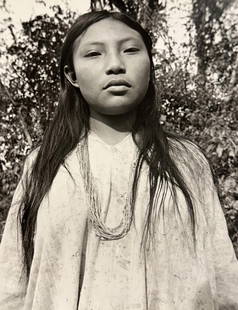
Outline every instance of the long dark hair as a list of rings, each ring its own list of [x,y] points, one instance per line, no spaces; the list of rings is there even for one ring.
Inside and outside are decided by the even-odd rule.
[[[38,150],[29,176],[26,181],[25,189],[19,214],[21,225],[24,255],[24,264],[29,275],[34,252],[34,235],[38,210],[44,197],[48,192],[60,166],[64,164],[65,157],[76,147],[82,137],[88,136],[89,128],[89,108],[81,94],[79,89],[74,87],[66,78],[64,73],[65,65],[73,72],[73,42],[91,25],[106,18],[112,18],[121,22],[140,33],[147,49],[151,65],[151,76],[147,92],[144,99],[138,107],[136,117],[132,131],[132,136],[139,149],[139,153],[132,191],[132,200],[135,201],[138,181],[142,165],[145,161],[149,168],[150,196],[144,232],[144,241],[148,240],[148,236],[153,234],[153,216],[156,212],[158,196],[162,197],[160,207],[163,207],[164,198],[169,184],[171,184],[175,208],[178,207],[176,196],[176,186],[182,191],[186,201],[192,225],[192,234],[195,235],[195,213],[192,198],[189,187],[180,171],[172,154],[173,142],[176,138],[182,144],[182,140],[164,131],[160,123],[159,105],[156,94],[154,70],[152,55],[152,41],[147,32],[135,21],[126,15],[119,12],[98,11],[81,15],[70,29],[63,44],[60,63],[60,76],[61,86],[58,106],[54,118],[45,134],[41,145]],[[135,139],[138,132],[141,139]]]

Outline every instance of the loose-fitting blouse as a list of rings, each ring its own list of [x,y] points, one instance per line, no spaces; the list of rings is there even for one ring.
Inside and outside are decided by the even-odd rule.
[[[24,184],[24,178],[32,161],[31,155],[26,162],[23,177],[16,190],[6,223],[0,250],[0,310],[201,310],[238,309],[238,265],[231,242],[229,238],[224,217],[210,173],[207,163],[197,149],[191,145],[189,151],[191,158],[182,155],[184,150],[180,150],[181,156],[175,155],[178,166],[192,192],[196,222],[196,245],[195,249],[191,231],[191,223],[186,203],[181,191],[177,190],[178,205],[176,209],[169,186],[164,199],[164,208],[159,208],[161,197],[157,199],[158,209],[154,216],[155,228],[151,247],[141,247],[142,238],[149,199],[149,190],[148,167],[143,165],[138,183],[133,222],[127,235],[117,240],[102,240],[96,234],[95,229],[89,219],[89,203],[80,171],[76,149],[69,154],[65,162],[67,169],[60,167],[49,192],[45,197],[38,211],[36,232],[34,242],[34,255],[28,280],[22,269],[22,254],[21,235],[17,215]],[[121,220],[125,203],[131,190],[128,186],[132,163],[135,158],[137,147],[130,135],[114,146],[107,145],[92,131],[88,138],[89,158],[91,169],[101,202],[102,215],[108,227],[116,227]],[[194,169],[188,169],[188,161]]]

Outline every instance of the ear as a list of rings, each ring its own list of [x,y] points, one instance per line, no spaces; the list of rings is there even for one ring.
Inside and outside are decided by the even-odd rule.
[[[64,68],[64,74],[68,81],[75,87],[79,88],[79,86],[77,82],[76,76],[73,70],[72,72],[67,65]]]

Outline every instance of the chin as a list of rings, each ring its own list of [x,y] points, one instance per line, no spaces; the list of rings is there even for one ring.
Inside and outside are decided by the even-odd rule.
[[[98,112],[105,115],[109,115],[113,116],[126,114],[136,109],[137,105],[138,104],[132,104],[128,105],[119,105],[117,106],[115,105],[108,107],[109,106],[101,108]]]

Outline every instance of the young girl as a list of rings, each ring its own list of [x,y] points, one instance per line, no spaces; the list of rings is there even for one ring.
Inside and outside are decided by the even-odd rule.
[[[160,124],[157,97],[156,99],[151,39],[141,26],[122,13],[102,11],[81,15],[69,31],[63,44],[60,67],[61,73],[61,88],[58,109],[40,147],[31,153],[26,161],[22,178],[16,190],[5,228],[0,251],[0,310],[195,310],[238,309],[238,266],[207,161],[197,147],[184,139],[179,139],[164,131]]]

